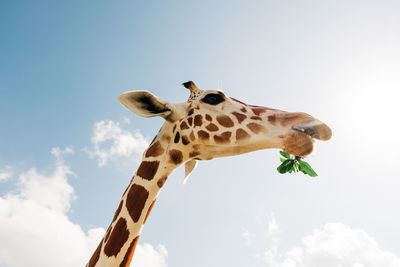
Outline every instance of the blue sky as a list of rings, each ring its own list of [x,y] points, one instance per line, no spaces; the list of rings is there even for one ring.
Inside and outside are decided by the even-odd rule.
[[[0,241],[0,252],[0,266],[44,266],[43,257],[19,249],[21,237],[32,247],[45,247],[57,231],[68,233],[71,240],[57,239],[60,249],[82,241],[82,251],[90,251],[109,223],[125,188],[138,165],[142,146],[154,136],[163,123],[161,118],[141,118],[129,112],[117,100],[118,94],[131,90],[147,90],[171,103],[185,102],[189,92],[179,84],[192,79],[203,89],[222,89],[228,95],[246,102],[285,110],[306,112],[322,120],[333,129],[333,139],[319,144],[309,161],[320,175],[314,180],[301,174],[280,176],[275,170],[279,162],[278,150],[269,150],[201,163],[183,186],[183,169],[176,170],[161,193],[141,237],[137,266],[267,266],[271,267],[332,266],[400,266],[399,226],[400,178],[396,171],[399,142],[398,105],[400,82],[400,4],[396,1],[200,1],[123,1],[116,3],[101,1],[33,1],[29,2],[1,1],[0,6],[0,126]],[[44,225],[40,220],[29,217],[30,204],[69,226],[50,224],[30,236],[28,224]],[[74,263],[55,256],[54,265],[74,266],[88,256],[77,255]],[[107,162],[100,167],[96,146],[107,155]],[[93,136],[105,132],[110,139],[94,142]],[[361,250],[367,251],[373,259],[356,254]],[[119,140],[123,147],[114,147]],[[348,250],[340,251],[347,244]]]

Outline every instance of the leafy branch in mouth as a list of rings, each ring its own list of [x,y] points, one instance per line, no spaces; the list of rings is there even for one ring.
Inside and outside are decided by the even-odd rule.
[[[318,176],[317,174],[307,162],[303,161],[301,157],[297,156],[293,156],[282,151],[280,151],[281,156],[284,158],[280,158],[281,164],[277,169],[279,173],[283,174],[288,172],[290,173],[294,172],[298,172],[300,171],[312,177],[314,177]]]

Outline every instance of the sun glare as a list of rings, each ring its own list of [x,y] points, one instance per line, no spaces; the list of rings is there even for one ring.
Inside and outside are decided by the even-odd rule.
[[[346,122],[346,126],[353,130],[361,140],[376,144],[377,143],[386,145],[389,142],[399,144],[399,139],[398,137],[400,129],[399,117],[400,81],[400,77],[394,72],[395,68],[384,67],[380,69],[374,66],[374,70],[369,70],[363,73],[372,73],[367,77],[352,77],[347,84],[341,100],[342,106],[342,117]]]

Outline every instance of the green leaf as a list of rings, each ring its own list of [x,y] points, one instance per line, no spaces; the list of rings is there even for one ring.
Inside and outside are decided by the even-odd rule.
[[[287,159],[290,159],[290,155],[282,151],[280,151],[280,154]]]
[[[314,177],[318,176],[317,174],[308,163],[303,161],[299,161],[299,165],[300,169],[303,173],[305,173],[312,177]]]
[[[284,158],[280,158],[280,161],[283,162],[287,159]]]
[[[277,169],[279,173],[283,174],[289,171],[293,166],[295,162],[293,159],[288,159],[284,161]]]
[[[295,162],[293,166],[293,170],[294,172],[298,172],[299,166],[298,168],[298,163],[295,159]]]
[[[294,165],[289,171],[289,173],[293,173],[291,172],[295,171]]]

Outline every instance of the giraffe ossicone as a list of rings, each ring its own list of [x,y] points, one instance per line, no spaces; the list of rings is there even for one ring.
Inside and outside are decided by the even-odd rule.
[[[303,157],[308,155],[313,151],[314,139],[329,140],[332,134],[330,128],[325,124],[306,113],[298,112],[293,113],[265,107],[250,105],[227,96],[223,92],[216,90],[201,90],[191,81],[182,84],[191,91],[189,98],[185,103],[173,104],[161,99],[146,91],[135,91],[122,94],[118,98],[123,105],[137,115],[145,117],[162,116],[166,121],[143,155],[143,160],[124,193],[108,229],[89,262],[87,266],[129,266],[142,228],[145,223],[161,189],[174,169],[185,163],[185,183],[190,173],[195,169],[198,160],[210,160],[214,158],[237,155],[262,149],[275,148],[280,149],[290,154]]]

